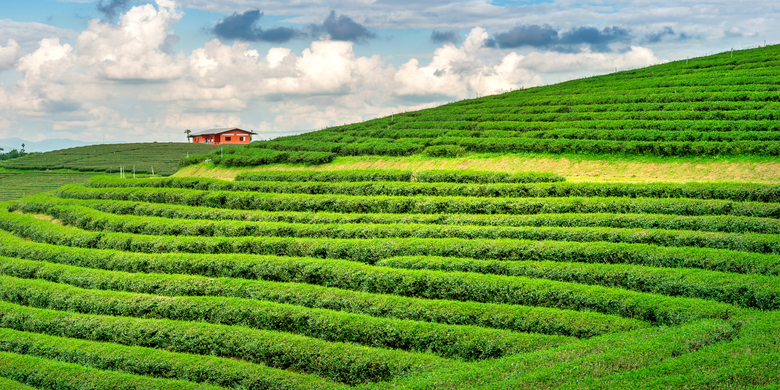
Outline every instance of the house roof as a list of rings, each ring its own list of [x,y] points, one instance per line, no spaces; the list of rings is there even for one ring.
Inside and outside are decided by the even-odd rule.
[[[208,135],[212,135],[219,134],[230,131],[239,130],[247,132],[250,134],[258,134],[250,130],[245,130],[238,128],[214,128],[216,129],[201,130],[203,131],[194,132],[190,133],[190,136]]]

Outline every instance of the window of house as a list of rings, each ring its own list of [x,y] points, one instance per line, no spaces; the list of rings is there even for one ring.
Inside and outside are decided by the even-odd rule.
[[[231,141],[231,137],[225,137],[226,142],[227,141]]]
[[[240,141],[245,141],[245,137],[240,137]]]

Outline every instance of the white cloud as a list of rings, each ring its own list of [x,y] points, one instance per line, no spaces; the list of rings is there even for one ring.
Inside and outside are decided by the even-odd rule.
[[[52,38],[69,39],[79,35],[75,31],[56,27],[40,23],[28,22],[19,22],[6,19],[0,20],[0,42],[5,42],[11,38],[15,41],[26,51],[33,51],[37,48],[40,41],[45,38]]]
[[[577,53],[543,52],[533,52],[523,58],[518,62],[520,66],[534,71],[548,73],[595,71],[610,71],[616,68],[620,70],[643,67],[656,64],[661,62],[649,48],[634,46],[628,51],[623,53],[600,53],[587,50]]]
[[[482,60],[490,49],[485,48],[484,44],[489,35],[483,28],[473,28],[459,49],[449,42],[441,48],[435,50],[432,61],[427,65],[421,67],[415,58],[401,66],[395,77],[398,87],[395,92],[399,95],[414,95],[418,96],[435,95],[464,98],[473,93],[482,95],[498,93],[518,88],[541,84],[541,78],[526,69],[522,68],[522,57],[513,52],[506,55],[498,65],[490,66]]]
[[[59,111],[72,109],[80,104],[78,101],[71,99],[74,89],[62,82],[70,76],[66,73],[72,68],[76,56],[72,53],[73,49],[69,44],[60,44],[59,38],[46,38],[41,41],[38,49],[18,60],[16,70],[24,74],[24,78],[16,84],[15,93],[11,100],[12,107],[21,113],[28,115],[41,115],[49,111]]]
[[[6,47],[0,46],[0,72],[13,68],[15,64],[17,59],[21,57],[22,53],[22,49],[16,41],[12,39],[8,39]]]
[[[102,106],[90,108],[87,112],[89,119],[87,120],[61,121],[56,122],[53,127],[54,130],[63,130],[75,127],[80,129],[89,128],[95,128],[99,130],[105,128],[125,128],[129,127],[127,120],[123,118],[118,112],[108,107]]]
[[[175,7],[174,2],[169,0],[156,0],[159,10],[150,4],[132,7],[120,20],[116,25],[95,19],[90,21],[87,29],[79,35],[77,42],[77,51],[80,63],[85,66],[91,67],[103,78],[117,80],[164,80],[177,78],[182,75],[183,69],[177,62],[177,58],[168,53],[170,46],[179,39],[172,32],[172,28],[183,16]]]
[[[242,123],[240,118],[236,115],[228,114],[181,114],[171,113],[166,116],[164,122],[166,127],[173,129],[186,129],[197,130],[213,128],[232,127],[239,127]]]

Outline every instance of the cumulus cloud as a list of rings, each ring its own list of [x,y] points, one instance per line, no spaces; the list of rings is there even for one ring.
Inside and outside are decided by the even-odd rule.
[[[262,41],[280,43],[288,41],[293,38],[303,35],[299,30],[285,27],[276,27],[269,29],[263,29],[257,25],[263,13],[256,9],[245,11],[243,14],[235,13],[217,22],[211,31],[216,36],[223,39],[233,39],[251,42]]]
[[[166,116],[164,122],[167,127],[178,129],[204,129],[230,127],[240,127],[242,122],[239,117],[233,114],[216,113],[202,114],[187,113],[183,114],[171,113]]]
[[[667,26],[660,31],[650,33],[645,36],[645,41],[649,43],[659,43],[664,39],[668,37],[674,37],[676,34],[672,28]]]
[[[79,35],[76,49],[81,64],[93,68],[101,78],[116,80],[141,81],[154,81],[178,78],[182,75],[182,68],[170,53],[170,46],[177,41],[178,37],[172,34],[172,27],[182,16],[171,0],[157,0],[158,10],[151,3],[134,7],[124,14],[116,25],[95,19],[89,22],[88,29]]]
[[[595,51],[603,52],[610,51],[609,44],[628,41],[632,38],[630,30],[614,26],[601,29],[590,27],[578,27],[568,31],[561,32],[546,24],[544,25],[529,25],[517,26],[505,32],[495,34],[494,38],[487,41],[486,47],[515,48],[527,46],[565,52],[570,51],[578,51],[582,47],[586,46]]]
[[[320,24],[311,23],[300,29],[285,27],[275,27],[268,29],[264,29],[258,24],[264,13],[257,9],[235,13],[217,22],[209,31],[221,39],[237,40],[252,42],[262,41],[276,43],[283,43],[295,38],[315,38],[325,35],[329,40],[348,41],[359,43],[364,43],[369,39],[376,38],[376,34],[372,32],[367,28],[345,15],[336,16],[335,11],[331,11],[328,17]]]
[[[5,42],[12,39],[18,43],[24,51],[29,52],[33,51],[37,49],[40,41],[45,38],[58,38],[62,40],[69,39],[77,36],[79,34],[72,30],[60,28],[40,23],[28,22],[18,22],[6,19],[0,21],[0,42]]]
[[[504,58],[500,64],[492,67],[480,62],[488,35],[483,28],[473,28],[460,48],[448,42],[441,48],[435,50],[432,61],[427,66],[420,66],[417,60],[413,59],[401,66],[394,77],[397,84],[396,93],[401,96],[410,95],[419,96],[434,95],[464,98],[472,93],[483,94],[492,94],[530,85],[541,84],[541,78],[523,69],[517,68],[518,54],[512,53]]]
[[[75,127],[80,130],[90,128],[96,130],[101,130],[105,128],[113,128],[117,127],[124,128],[130,127],[127,121],[118,112],[108,107],[102,106],[91,107],[86,110],[86,118],[79,120],[59,121],[54,124],[53,129],[60,131]]]
[[[445,43],[459,44],[462,40],[461,36],[459,32],[455,30],[445,30],[441,31],[437,30],[433,30],[431,34],[430,38],[432,42],[440,44]]]
[[[494,41],[489,41],[487,46],[491,46],[497,45],[502,48],[517,48],[522,46],[543,47],[548,47],[558,42],[558,31],[547,25],[525,25],[515,27],[506,32],[494,34]]]
[[[610,50],[608,45],[612,43],[629,41],[631,37],[630,30],[613,26],[611,27],[606,27],[600,30],[593,27],[579,27],[561,34],[559,44],[565,47],[575,47],[583,44],[587,45],[593,50],[601,52],[605,52]]]
[[[113,19],[118,14],[128,9],[130,5],[130,0],[100,0],[96,6],[97,11],[101,13],[109,19]]]
[[[11,100],[12,106],[18,112],[28,115],[40,115],[51,112],[73,111],[79,108],[81,103],[73,96],[73,90],[67,83],[69,76],[68,71],[72,69],[76,59],[72,47],[68,44],[60,44],[59,38],[48,38],[41,41],[39,49],[22,57],[17,63],[16,70],[25,76],[15,85],[16,92]]]
[[[534,71],[546,73],[557,73],[591,71],[610,71],[616,68],[620,69],[639,68],[659,63],[660,61],[650,49],[633,45],[628,51],[620,53],[614,53],[592,52],[587,49],[579,53],[543,52],[533,52],[524,57],[518,62],[518,66]]]
[[[323,33],[327,34],[331,40],[348,41],[359,43],[363,43],[370,39],[376,38],[376,34],[370,31],[369,29],[343,14],[337,17],[335,11],[331,11],[329,15],[321,25],[312,24],[307,27],[313,37]]]
[[[12,39],[8,39],[6,46],[0,46],[0,72],[13,68],[17,60],[21,57],[22,53],[22,49],[16,41]]]

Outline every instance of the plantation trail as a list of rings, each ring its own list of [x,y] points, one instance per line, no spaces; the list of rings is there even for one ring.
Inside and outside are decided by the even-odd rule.
[[[732,162],[710,161],[697,161],[649,162],[612,159],[606,160],[561,157],[544,155],[508,156],[501,156],[446,158],[427,158],[419,156],[401,157],[372,156],[354,157],[341,157],[331,163],[312,167],[304,167],[285,165],[272,165],[250,168],[227,168],[199,165],[185,168],[176,173],[173,177],[201,177],[232,180],[242,172],[292,170],[330,171],[335,170],[392,169],[419,171],[434,169],[491,171],[513,173],[525,171],[550,172],[565,176],[569,182],[698,182],[720,181],[770,183],[780,183],[780,161],[738,161]]]

